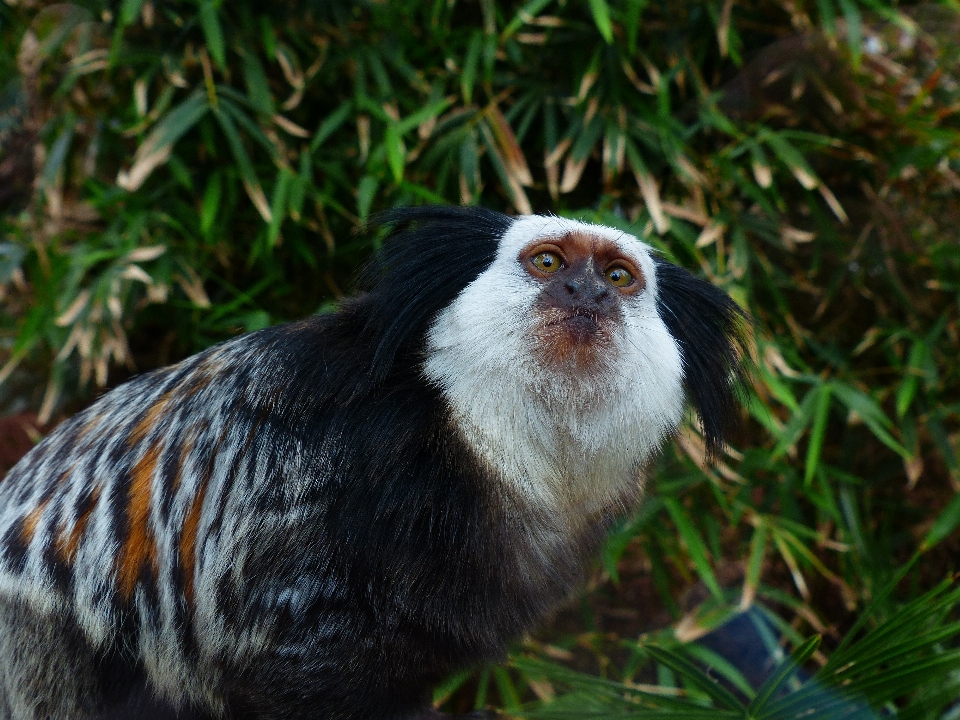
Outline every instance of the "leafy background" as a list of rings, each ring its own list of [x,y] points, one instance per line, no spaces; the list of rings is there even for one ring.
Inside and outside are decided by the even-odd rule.
[[[378,241],[357,231],[372,212],[409,203],[478,203],[511,212],[551,211],[624,228],[728,291],[751,314],[753,375],[741,433],[718,463],[707,464],[695,425],[685,429],[661,461],[645,505],[614,532],[585,594],[513,653],[508,664],[457,675],[436,691],[437,706],[457,712],[487,706],[518,717],[960,718],[958,401],[960,253],[960,15],[954,3],[899,3],[888,0],[529,0],[338,1],[88,0],[60,4],[7,0],[0,8],[0,314],[0,444],[20,448],[109,386],[231,336],[333,307]]]

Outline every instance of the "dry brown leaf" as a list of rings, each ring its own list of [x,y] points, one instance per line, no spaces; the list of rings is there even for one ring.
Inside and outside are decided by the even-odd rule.
[[[493,135],[509,174],[514,177],[519,185],[530,187],[533,183],[532,176],[522,150],[511,127],[497,105],[491,104],[485,111],[489,127],[493,131]]]
[[[682,643],[687,643],[696,640],[712,631],[713,628],[703,626],[699,622],[695,612],[691,612],[682,617],[674,628],[674,634],[678,641]]]
[[[669,218],[664,214],[663,207],[659,194],[659,189],[656,181],[651,175],[635,171],[635,177],[640,189],[645,204],[653,220],[657,232],[662,235],[669,230],[670,226]]]
[[[295,88],[302,88],[304,84],[303,74],[295,67],[295,63],[288,54],[290,51],[284,45],[277,48],[275,56],[281,68],[283,74],[288,83]]]
[[[65,327],[73,323],[85,308],[90,298],[90,290],[84,289],[78,295],[68,308],[55,320],[55,324],[60,327]]]
[[[819,185],[819,181],[815,177],[808,173],[805,169],[798,166],[794,166],[790,169],[798,181],[806,190],[813,190]]]
[[[155,245],[137,248],[127,254],[124,260],[131,263],[146,262],[155,259],[164,253],[167,248],[163,245]]]
[[[720,20],[717,26],[717,36],[720,53],[723,58],[728,57],[728,40],[733,4],[733,0],[725,0],[723,7],[721,11]]]
[[[370,147],[370,118],[366,115],[359,115],[356,120],[360,154],[359,161],[362,164],[366,162]]]
[[[771,373],[777,372],[786,377],[795,378],[800,376],[800,373],[791,368],[784,358],[779,349],[775,346],[771,344],[764,347],[763,359],[766,366]]]
[[[130,192],[137,190],[154,170],[168,161],[171,155],[172,149],[169,145],[159,149],[148,148],[146,143],[137,151],[133,166],[128,170],[119,171],[115,182],[118,186]]]
[[[705,214],[701,211],[688,205],[681,206],[667,201],[661,201],[661,206],[665,213],[671,216],[687,220],[702,227],[706,226],[711,222],[710,217]]]
[[[848,224],[849,220],[848,217],[840,203],[830,189],[825,185],[821,184],[818,189],[820,193],[836,217],[844,224]]]
[[[259,184],[253,184],[243,181],[244,188],[258,212],[266,223],[272,222],[272,213],[269,204],[263,191]]]
[[[579,161],[575,161],[571,155],[567,157],[566,161],[564,165],[563,178],[559,189],[561,193],[566,193],[572,191],[578,185],[589,158],[585,157]]]
[[[772,183],[772,172],[770,166],[753,160],[752,169],[756,182],[760,187],[765,189],[770,187]]]
[[[296,137],[305,138],[310,137],[310,132],[279,114],[274,114],[272,119],[275,124],[289,134]]]
[[[789,226],[785,226],[781,228],[781,237],[785,243],[789,246],[795,243],[805,243],[813,241],[816,237],[816,233],[802,230]]]
[[[638,91],[645,94],[656,95],[658,90],[652,85],[642,82],[627,60],[624,60],[622,64],[622,68],[629,81],[634,85]]]
[[[567,138],[559,143],[551,150],[545,153],[545,157],[544,164],[546,168],[553,166],[557,166],[560,160],[570,147],[572,143],[572,138]]]
[[[695,247],[700,248],[706,247],[712,244],[721,238],[726,229],[726,224],[713,222],[704,228],[698,237],[695,243]]]
[[[924,465],[923,458],[916,454],[912,458],[903,458],[904,467],[908,482],[907,486],[911,491],[916,485],[923,473]]]
[[[210,300],[203,287],[202,281],[196,273],[190,267],[184,267],[182,273],[177,273],[174,278],[184,291],[190,300],[197,306],[202,308],[206,308],[210,306]]]

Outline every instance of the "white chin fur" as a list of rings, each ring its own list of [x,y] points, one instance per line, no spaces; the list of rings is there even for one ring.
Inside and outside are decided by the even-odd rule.
[[[648,245],[616,229],[548,216],[525,216],[517,219],[501,240],[496,260],[436,317],[427,335],[426,378],[441,389],[457,428],[489,468],[523,498],[546,511],[563,510],[593,513],[638,486],[640,468],[677,427],[683,414],[682,362],[680,350],[656,311],[656,275]],[[535,240],[561,236],[575,230],[608,238],[641,268],[647,282],[644,291],[623,298],[624,325],[614,332],[613,346],[596,372],[575,377],[543,365],[531,348],[535,315],[533,307],[541,286],[517,261],[521,250]]]

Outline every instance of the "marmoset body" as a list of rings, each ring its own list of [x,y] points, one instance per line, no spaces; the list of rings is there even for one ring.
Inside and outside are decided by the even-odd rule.
[[[362,293],[330,313],[240,336],[167,368],[144,374],[113,390],[51,433],[0,482],[0,719],[109,719],[134,706],[157,717],[358,720],[399,720],[434,716],[427,699],[433,685],[452,672],[503,656],[507,647],[564,602],[583,580],[607,528],[640,500],[645,469],[682,420],[686,399],[696,408],[708,447],[717,450],[734,413],[741,312],[723,292],[653,255],[649,247],[620,230],[548,216],[509,217],[480,208],[432,208],[396,210],[382,220],[392,229]]]

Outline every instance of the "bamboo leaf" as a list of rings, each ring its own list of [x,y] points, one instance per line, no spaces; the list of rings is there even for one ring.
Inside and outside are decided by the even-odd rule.
[[[829,35],[834,35],[836,31],[836,15],[832,0],[817,0],[817,5],[820,15],[820,19]]]
[[[669,667],[679,674],[684,680],[695,686],[709,696],[714,702],[723,707],[735,711],[743,709],[743,704],[728,690],[719,683],[706,675],[702,670],[685,658],[664,648],[653,645],[645,646],[646,651],[659,662]]]
[[[920,552],[925,552],[954,533],[960,526],[960,493],[957,493],[940,513],[921,544]]]
[[[812,420],[814,408],[819,397],[819,388],[815,387],[807,392],[800,404],[792,414],[790,419],[784,429],[772,454],[772,458],[776,459],[795,446],[797,442]]]
[[[588,0],[595,24],[601,35],[608,44],[613,43],[613,28],[610,16],[610,10],[606,0]]]
[[[391,124],[386,128],[384,141],[389,165],[393,176],[394,182],[399,183],[402,181],[406,159],[406,151],[401,137],[395,125]]]
[[[468,681],[473,676],[474,670],[467,670],[455,674],[448,678],[434,689],[432,697],[434,706],[437,706],[448,698]]]
[[[894,426],[876,402],[864,393],[845,383],[835,382],[832,387],[837,397],[866,424],[875,437],[892,450],[905,458],[911,458],[911,453],[902,446],[892,435],[889,431]]]
[[[521,704],[519,695],[507,670],[501,667],[496,667],[494,670],[494,676],[504,708],[508,711],[513,712],[520,710]]]
[[[461,83],[461,91],[465,102],[472,103],[473,90],[478,68],[484,36],[482,30],[475,30],[472,35],[466,54],[460,79]]]
[[[265,195],[245,147],[234,123],[229,114],[222,107],[211,108],[214,115],[219,123],[233,155],[244,187],[253,204],[265,222],[270,223],[273,217]]]
[[[134,22],[140,13],[144,0],[123,0],[118,20],[121,26],[127,26]]]
[[[788,567],[795,585],[798,590],[805,601],[809,602],[811,598],[810,592],[803,574],[790,547],[787,543],[784,538],[785,533],[778,532],[776,528],[772,528],[772,538],[781,556]]]
[[[688,699],[663,692],[656,692],[575,671],[561,665],[538,658],[513,656],[510,665],[529,675],[547,678],[554,682],[566,685],[581,693],[600,700],[611,713],[626,710],[632,715],[638,711],[636,699],[641,698],[649,709],[644,709],[643,718],[686,718],[693,720],[720,718],[742,718],[742,713],[733,710],[716,708],[706,708]],[[546,712],[556,706],[551,705],[533,714],[537,717],[551,717]],[[637,645],[641,652],[649,655],[651,644]],[[583,718],[582,714],[570,718]]]
[[[398,134],[402,136],[430,121],[442,113],[451,105],[450,100],[445,99],[426,106],[397,122],[396,127]]]
[[[740,610],[745,610],[752,605],[760,580],[763,564],[767,551],[769,530],[765,521],[761,517],[751,538],[749,557],[745,574],[743,589],[740,605]]]
[[[724,597],[723,591],[714,573],[708,558],[707,548],[701,536],[694,527],[680,503],[673,498],[664,498],[664,504],[671,518],[676,526],[701,579],[716,599],[722,601]]]
[[[809,487],[819,464],[820,456],[823,445],[829,412],[831,404],[831,396],[832,392],[830,383],[824,383],[816,390],[817,394],[813,416],[813,423],[810,435],[805,465],[804,485]]]
[[[270,209],[271,213],[267,234],[267,242],[269,247],[275,246],[282,222],[286,214],[287,196],[294,174],[287,168],[280,168],[275,186]]]
[[[459,160],[459,167],[461,182],[461,198],[463,202],[470,203],[477,194],[479,182],[479,149],[477,144],[476,131],[471,127],[464,134],[460,145]]]
[[[556,0],[528,0],[517,12],[514,17],[505,28],[502,34],[501,39],[511,36],[525,24],[535,17],[548,5]]]
[[[200,0],[198,7],[200,24],[206,39],[207,47],[216,64],[222,71],[226,71],[226,55],[223,31],[219,20],[217,7],[212,0]]]
[[[839,0],[839,4],[846,23],[847,44],[855,67],[859,66],[863,50],[863,20],[859,9],[853,0]]]
[[[258,57],[252,52],[242,52],[244,78],[247,88],[247,93],[251,103],[263,116],[272,117],[275,113],[275,107],[265,71]]]
[[[919,387],[921,378],[924,374],[927,352],[926,342],[916,339],[912,346],[905,370],[905,375],[896,395],[896,408],[897,416],[901,418],[905,415],[913,400]]]
[[[370,175],[366,175],[360,181],[357,188],[357,200],[358,216],[361,222],[365,222],[369,216],[373,201],[379,184],[376,178]]]
[[[344,101],[329,115],[322,121],[310,143],[309,149],[311,153],[316,152],[322,144],[340,128],[349,117],[353,107],[352,101]]]
[[[767,703],[774,697],[777,692],[812,655],[819,647],[821,640],[821,636],[813,636],[796,648],[794,652],[780,664],[779,668],[770,676],[758,690],[755,697],[747,709],[747,716],[757,718],[774,717],[765,713]]]
[[[776,156],[786,165],[805,189],[813,190],[820,184],[820,180],[800,152],[785,138],[783,134],[768,130],[763,128],[757,137],[765,142],[773,151]]]
[[[64,168],[70,147],[74,137],[76,122],[76,118],[71,113],[65,120],[63,126],[51,147],[40,175],[41,186],[45,188],[52,188],[56,182],[58,176]]]
[[[635,55],[637,48],[637,38],[640,27],[640,16],[650,0],[627,0],[625,24],[628,38],[628,50],[631,56]]]
[[[529,186],[533,184],[532,177],[523,152],[512,129],[500,110],[496,105],[490,105],[485,112],[489,127],[492,131],[502,159],[506,169],[520,186]]]
[[[743,674],[730,662],[720,654],[694,642],[683,646],[684,651],[702,663],[706,667],[708,672],[715,671],[742,693],[747,699],[752,699],[755,695],[755,691]],[[738,699],[738,707],[742,706]]]
[[[299,170],[294,182],[290,185],[289,212],[294,219],[299,221],[307,189],[312,185],[312,162],[310,153],[304,149],[300,155]]]
[[[121,170],[116,178],[117,185],[130,192],[137,190],[155,169],[165,163],[169,158],[175,143],[195,125],[200,121],[210,108],[206,95],[203,90],[197,89],[183,102],[169,111],[155,126],[136,152],[132,166],[129,170]]]
[[[478,126],[490,160],[513,204],[521,214],[532,214],[532,208],[517,176],[510,169],[509,162],[501,153],[501,148],[488,122],[479,122]]]
[[[202,201],[200,225],[201,231],[204,235],[208,235],[213,226],[219,209],[222,192],[222,182],[220,173],[213,173],[208,180]]]
[[[226,97],[221,97],[218,103],[218,107],[227,113],[233,120],[239,124],[244,131],[264,149],[265,149],[278,164],[284,164],[285,149],[280,141],[275,136],[270,137],[263,130],[242,107]]]

